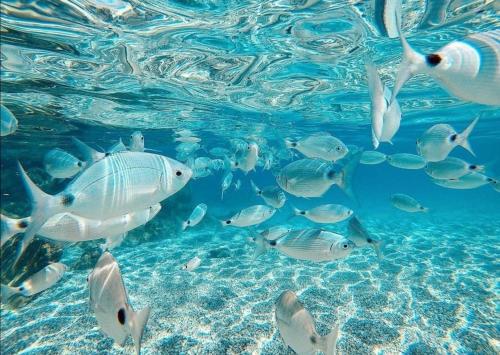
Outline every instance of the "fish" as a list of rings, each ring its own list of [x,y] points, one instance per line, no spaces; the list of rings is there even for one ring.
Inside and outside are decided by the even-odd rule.
[[[392,38],[398,38],[398,33],[396,19],[396,12],[398,4],[400,0],[378,0],[374,2],[374,22],[380,34],[385,37]]]
[[[193,136],[179,136],[181,137],[176,137],[174,140],[174,142],[194,143],[198,143],[202,141],[201,140],[199,137]]]
[[[194,134],[191,130],[187,129],[180,129],[182,130],[175,131],[175,134],[181,137],[185,137],[194,136]]]
[[[249,171],[255,170],[255,168],[258,158],[259,148],[257,144],[253,142],[248,144],[246,152],[237,162],[238,163],[237,168],[241,170],[246,173],[251,172]]]
[[[232,172],[230,171],[228,171],[223,177],[221,185],[221,201],[223,198],[224,192],[229,188],[232,182],[233,176]]]
[[[116,237],[145,224],[155,217],[161,209],[161,205],[158,203],[143,210],[127,213],[123,215],[109,218],[104,220],[90,219],[66,212],[57,214],[47,220],[36,234],[51,240],[70,242],[77,242],[94,240],[103,238],[110,239],[108,245],[116,245]],[[1,227],[1,246],[13,236],[19,233],[23,233],[32,222],[32,218],[28,217],[19,219],[10,218],[0,214]],[[112,242],[115,237],[115,243]]]
[[[388,163],[390,165],[397,168],[415,170],[421,169],[425,167],[427,163],[423,157],[418,155],[406,153],[398,153],[387,156],[386,160]]]
[[[360,159],[360,163],[363,164],[370,165],[374,165],[382,163],[386,161],[386,159],[387,155],[383,153],[376,151],[363,151]]]
[[[246,227],[259,224],[264,222],[273,216],[277,209],[264,205],[255,205],[246,208],[242,210],[234,215],[229,219],[221,221],[222,226],[227,226],[229,225],[239,227]]]
[[[232,138],[234,139],[230,139],[230,144],[233,149],[237,152],[240,151],[244,151],[248,150],[248,146],[249,144],[245,141],[239,138]]]
[[[136,131],[131,134],[130,139],[129,150],[135,152],[144,152],[144,137],[140,131]]]
[[[284,235],[285,234],[289,233],[292,229],[290,227],[282,226],[274,226],[260,232],[259,234],[267,240],[275,240]]]
[[[106,157],[106,153],[98,151],[89,146],[75,137],[71,137],[71,139],[73,143],[77,148],[83,156],[87,167],[102,159]]]
[[[104,251],[111,250],[120,246],[125,238],[127,234],[128,233],[122,233],[124,234],[117,235],[110,237],[106,238],[106,239],[105,243],[99,245],[100,249],[104,252]]]
[[[194,166],[193,164],[194,169],[202,169],[209,168],[211,164],[212,160],[208,157],[196,157],[198,158],[194,159]]]
[[[387,142],[392,144],[392,140],[399,129],[401,118],[401,110],[399,104],[396,99],[390,104],[391,90],[382,83],[377,70],[373,63],[367,61],[365,65],[367,73],[368,85],[368,89],[371,100],[372,137],[372,144],[376,150],[381,142]]]
[[[90,166],[68,184],[64,190],[52,196],[44,192],[32,182],[19,162],[18,166],[21,177],[31,202],[32,210],[31,216],[32,220],[25,232],[23,241],[20,246],[19,253],[23,252],[26,246],[47,220],[58,213],[69,212],[86,218],[102,220],[128,213],[132,210],[139,210],[147,208],[158,203],[179,191],[188,183],[192,175],[192,171],[185,165],[172,159],[160,155],[140,152],[113,153]]]
[[[254,257],[257,257],[270,249],[276,249],[280,252],[290,257],[300,260],[305,260],[317,262],[324,262],[342,259],[348,256],[355,247],[354,243],[343,236],[332,232],[319,229],[301,229],[291,231],[274,240],[267,240],[261,235],[256,235],[256,247]]]
[[[184,230],[188,227],[193,227],[197,225],[204,217],[207,211],[207,205],[203,203],[199,203],[193,210],[190,215],[188,219],[182,223],[182,230]]]
[[[11,111],[6,107],[4,105],[0,105],[0,136],[7,136],[12,134],[17,130],[18,126],[18,121],[17,119]]]
[[[177,152],[187,154],[191,154],[200,149],[201,149],[201,145],[199,143],[195,143],[183,142],[176,146],[175,149]]]
[[[370,236],[370,235],[362,225],[357,217],[353,216],[349,221],[348,226],[348,238],[355,243],[356,247],[360,247],[369,246],[373,248],[379,260],[382,258],[381,247],[381,241],[377,240]]]
[[[393,194],[391,197],[391,202],[393,206],[401,210],[408,212],[427,212],[428,208],[423,206],[416,200],[412,197],[408,195],[404,194]]]
[[[452,95],[463,100],[494,106],[500,105],[500,54],[500,29],[471,34],[460,40],[452,41],[433,53],[425,55],[418,52],[411,47],[401,31],[401,10],[399,5],[396,17],[399,37],[403,50],[403,57],[397,73],[394,88],[391,99],[393,101],[405,83],[412,77],[418,74],[426,74],[430,76],[445,90]]]
[[[195,256],[194,258],[189,261],[180,268],[183,270],[192,271],[199,267],[201,263],[201,259],[199,257]]]
[[[103,332],[114,340],[118,345],[123,347],[125,342],[130,334],[133,338],[136,354],[140,354],[141,342],[144,330],[150,314],[150,306],[139,311],[135,311],[130,304],[128,296],[117,261],[114,258],[111,253],[106,251],[101,255],[92,271],[87,278],[89,290],[89,298],[90,310],[95,313],[98,324]]]
[[[119,138],[118,142],[112,145],[106,152],[107,155],[113,154],[121,152],[125,152],[127,151],[127,147],[126,146],[123,142],[121,138]]]
[[[417,151],[427,162],[435,162],[444,160],[455,147],[461,146],[475,156],[468,140],[469,136],[477,123],[479,118],[475,118],[462,133],[458,134],[450,124],[437,124],[431,127],[423,133],[423,134],[417,141]]]
[[[238,180],[234,183],[234,188],[237,192],[240,189],[241,185],[242,184],[240,179],[236,179]]]
[[[29,297],[44,291],[52,287],[63,277],[67,267],[65,264],[57,262],[58,263],[51,263],[26,279],[20,286],[14,287],[1,284],[1,294],[3,302],[5,302],[13,296],[19,294],[25,297]]]
[[[425,172],[430,176],[435,179],[457,179],[472,172],[485,172],[485,167],[481,165],[470,164],[467,162],[461,159],[453,157],[447,157],[446,159],[436,162],[429,162],[425,168]]]
[[[64,150],[57,148],[55,148],[46,153],[44,157],[44,167],[47,173],[53,178],[58,178],[63,179],[70,178],[74,176],[80,172],[85,167],[85,163]]]
[[[209,153],[213,156],[221,158],[223,158],[230,155],[230,150],[227,149],[222,147],[214,147],[209,150]]]
[[[340,171],[336,171],[332,163],[317,159],[303,159],[295,161],[283,167],[276,177],[277,184],[285,191],[293,195],[300,197],[321,197],[332,185],[337,184],[344,192],[348,196],[354,200],[356,199],[352,188],[352,180],[362,152],[358,152],[352,156]]]
[[[326,161],[335,162],[344,158],[348,154],[349,150],[347,146],[342,141],[328,133],[320,132],[299,140],[293,140],[289,138],[285,139],[285,145],[290,149],[295,149],[304,155],[309,158],[318,158]]]
[[[303,355],[310,354],[314,354],[321,350],[326,355],[335,355],[336,351],[336,345],[339,328],[336,324],[327,336],[320,336],[315,327],[314,319],[299,300],[294,292],[288,290],[281,293],[275,303],[275,318],[279,332],[285,344],[291,348],[295,353]]]
[[[250,181],[253,190],[255,194],[263,199],[265,203],[275,208],[279,209],[284,205],[286,201],[286,197],[283,191],[279,187],[273,186],[268,186],[261,189],[251,180]]]
[[[342,205],[336,204],[323,204],[308,210],[301,210],[294,207],[293,210],[296,216],[302,216],[314,222],[319,223],[337,223],[342,221],[352,216],[353,215],[353,211],[347,207]]]
[[[209,167],[210,169],[218,171],[223,169],[225,166],[225,164],[224,160],[220,159],[212,159],[209,164]]]
[[[483,174],[476,172],[471,172],[471,173],[464,175],[459,178],[453,179],[431,179],[435,184],[446,188],[455,189],[472,189],[480,187],[490,183],[490,184],[494,184],[495,180]]]

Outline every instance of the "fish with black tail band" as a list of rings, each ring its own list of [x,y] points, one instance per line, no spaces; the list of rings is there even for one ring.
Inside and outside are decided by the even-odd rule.
[[[188,261],[186,264],[182,265],[181,269],[184,270],[189,271],[189,272],[193,271],[201,265],[201,259],[197,256],[195,256],[195,257]]]
[[[193,227],[197,225],[204,217],[207,211],[207,205],[203,203],[200,203],[195,207],[187,220],[182,223],[182,230],[184,230],[189,227]]]
[[[423,157],[418,155],[406,153],[398,153],[387,156],[386,160],[388,164],[394,167],[402,169],[416,170],[421,169],[425,167],[427,163]]]
[[[250,181],[252,189],[256,195],[260,197],[264,200],[266,204],[278,209],[282,207],[286,201],[286,197],[283,191],[279,187],[275,186],[267,186],[261,189],[251,180]]]
[[[237,213],[230,218],[226,220],[221,221],[222,226],[227,226],[246,227],[259,224],[264,222],[272,217],[276,211],[276,209],[269,206],[263,205],[255,205],[246,208]]]
[[[417,212],[428,212],[428,208],[421,205],[417,200],[410,196],[405,194],[393,194],[390,199],[393,206],[401,210],[412,213]]]
[[[370,165],[375,165],[380,164],[386,161],[387,155],[383,153],[376,151],[363,151],[361,156],[360,161],[361,164]]]
[[[319,223],[337,223],[342,221],[352,216],[353,212],[352,210],[345,206],[337,204],[323,204],[308,210],[301,210],[293,207],[294,214],[297,216],[302,216],[314,222]]]
[[[447,157],[446,159],[436,162],[428,162],[425,171],[428,175],[435,179],[457,179],[472,172],[484,172],[485,168],[481,165],[471,164],[461,159],[453,157]]]
[[[458,178],[450,179],[431,179],[435,184],[446,188],[453,189],[458,189],[462,190],[467,189],[473,189],[489,184],[495,184],[495,180],[483,174],[475,172],[471,172]]]
[[[345,157],[349,151],[346,145],[342,141],[328,133],[320,132],[299,140],[285,139],[285,143],[288,148],[297,150],[308,158],[318,158],[327,161],[335,162]]]
[[[381,242],[378,240],[373,238],[366,230],[355,215],[349,220],[348,229],[348,238],[355,243],[356,247],[361,247],[369,246],[373,248],[378,258],[380,259],[382,258],[381,247]]]
[[[58,148],[54,148],[45,154],[44,159],[44,167],[47,173],[53,178],[58,178],[63,179],[70,178],[74,176],[84,169],[86,163],[73,156],[73,155],[63,150]]]

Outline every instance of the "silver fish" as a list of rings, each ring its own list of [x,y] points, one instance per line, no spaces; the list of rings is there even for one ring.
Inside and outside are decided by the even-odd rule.
[[[223,199],[224,193],[230,186],[232,182],[233,176],[232,172],[230,171],[228,171],[223,177],[221,185],[221,200]]]
[[[201,142],[201,139],[199,137],[193,136],[179,136],[181,137],[177,137],[173,140],[176,142],[193,143],[197,143]]]
[[[201,259],[199,257],[195,256],[195,257],[181,267],[182,270],[192,271],[199,267],[201,263]]]
[[[141,152],[144,152],[144,137],[140,131],[136,131],[131,134],[130,139],[129,151]]]
[[[476,118],[461,134],[457,133],[451,125],[445,124],[438,124],[433,126],[424,132],[424,133],[417,141],[417,151],[427,162],[434,162],[444,160],[454,148],[460,145],[467,150],[473,155],[475,155],[469,143],[468,138],[475,126],[479,118]]]
[[[187,220],[183,222],[182,226],[182,230],[184,230],[188,227],[193,227],[195,226],[202,220],[206,213],[208,206],[202,202],[195,207]]]
[[[220,147],[214,147],[209,150],[209,153],[213,156],[221,158],[223,158],[230,155],[230,151],[228,149]]]
[[[44,165],[46,172],[54,178],[59,178],[63,179],[72,177],[80,172],[84,167],[85,163],[81,161],[69,153],[59,148],[55,148],[46,153],[44,157]]]
[[[237,160],[237,164],[238,163],[236,167],[246,173],[251,172],[249,171],[255,170],[255,168],[258,158],[259,148],[257,144],[253,142],[249,144],[248,145],[246,150],[244,153],[241,158]]]
[[[183,142],[176,146],[175,149],[177,152],[187,154],[191,154],[200,149],[201,147],[201,145],[197,143],[193,143]]]
[[[457,179],[472,172],[484,172],[484,166],[478,165],[470,164],[463,160],[458,158],[452,157],[448,157],[442,161],[434,162],[429,162],[425,168],[425,172],[430,176],[435,179]]]
[[[275,240],[284,235],[285,234],[289,233],[292,229],[290,227],[282,226],[273,226],[259,233],[259,234],[267,240]]]
[[[485,185],[489,183],[493,184],[497,181],[480,173],[472,172],[457,179],[434,179],[432,180],[435,184],[446,188],[455,189],[472,189],[480,187]]]
[[[113,338],[116,343],[122,347],[130,334],[134,341],[136,354],[140,353],[142,335],[150,313],[150,308],[146,307],[140,311],[134,311],[129,301],[118,263],[109,252],[104,252],[99,259],[95,267],[88,277],[88,282],[90,298],[90,308],[95,314],[98,323],[102,331],[107,335]]]
[[[240,227],[245,227],[254,225],[259,224],[264,222],[273,216],[276,211],[277,210],[273,208],[265,205],[256,205],[249,207],[242,210],[233,216],[229,220],[221,221],[221,225],[226,226],[230,225]]]
[[[339,327],[335,325],[329,335],[321,336],[317,333],[314,320],[309,312],[303,306],[293,291],[284,291],[278,298],[275,304],[275,318],[281,337],[286,345],[290,347],[295,352],[301,355],[314,354],[318,351],[322,351],[326,355],[335,355]]]
[[[257,234],[255,256],[256,257],[264,253],[269,249],[276,249],[282,253],[290,257],[301,260],[306,260],[318,262],[329,261],[345,258],[351,253],[355,246],[354,243],[343,236],[335,233],[319,229],[303,229],[292,231],[274,240],[268,240]]]
[[[12,134],[17,130],[18,126],[18,121],[14,115],[8,108],[3,105],[0,105],[0,136],[6,136]]]
[[[209,164],[209,167],[210,169],[218,171],[223,169],[225,166],[225,164],[224,160],[220,159],[212,159]]]
[[[423,206],[416,200],[412,197],[405,194],[393,194],[391,197],[391,202],[393,206],[401,210],[408,212],[427,212],[429,208]]]
[[[242,184],[240,179],[236,179],[238,180],[234,183],[234,188],[237,192],[241,187],[241,183]]]
[[[256,195],[261,197],[265,202],[267,204],[277,209],[282,208],[286,201],[286,197],[283,191],[279,188],[275,186],[268,186],[261,189],[251,180],[250,181],[252,188]]]
[[[297,150],[309,158],[319,158],[328,161],[335,162],[345,157],[349,151],[346,145],[338,139],[327,133],[321,132],[296,141],[289,139],[285,139],[285,143],[288,148]]]
[[[19,294],[25,297],[28,297],[39,293],[55,285],[63,276],[68,267],[64,264],[60,263],[52,263],[42,269],[25,280],[21,285],[16,287],[1,285],[1,293],[3,301],[5,302],[14,295]]]
[[[378,258],[381,259],[382,255],[380,248],[381,246],[381,242],[371,237],[364,227],[361,224],[357,217],[353,216],[349,221],[348,227],[349,235],[349,239],[355,243],[356,247],[360,247],[369,246],[373,248]]]
[[[396,153],[398,154],[388,155],[386,159],[389,165],[399,168],[404,169],[416,170],[424,168],[426,165],[425,159],[421,156],[413,154],[405,153]]]
[[[379,33],[383,36],[391,38],[397,38],[398,34],[396,18],[396,11],[398,4],[400,0],[379,0],[374,2],[374,21]]]
[[[98,151],[89,146],[75,137],[71,137],[72,141],[74,144],[78,149],[83,156],[87,167],[102,159],[106,157],[106,153]]]
[[[295,215],[302,216],[314,222],[319,223],[337,223],[342,221],[352,216],[353,212],[352,210],[345,206],[336,204],[323,204],[308,210],[301,210],[294,207],[293,208]]]
[[[383,153],[376,151],[363,151],[361,155],[360,163],[363,164],[370,165],[374,165],[382,163],[385,161],[387,156]]]

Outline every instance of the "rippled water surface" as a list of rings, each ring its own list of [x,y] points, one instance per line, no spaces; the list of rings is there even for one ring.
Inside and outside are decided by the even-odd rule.
[[[357,203],[334,187],[319,199],[303,199],[287,194],[287,204],[265,223],[255,228],[222,227],[220,222],[243,208],[264,202],[251,191],[250,179],[260,186],[275,185],[278,172],[301,154],[293,155],[284,144],[285,137],[304,137],[311,133],[330,132],[348,145],[371,151],[370,101],[364,61],[372,59],[385,83],[392,87],[402,52],[399,38],[388,38],[382,18],[383,1],[264,0],[260,1],[215,0],[141,1],[103,0],[1,1],[1,101],[20,121],[16,133],[1,138],[1,214],[19,218],[30,214],[30,204],[15,164],[20,161],[36,184],[51,195],[63,190],[69,180],[51,179],[42,165],[46,152],[57,147],[78,155],[70,137],[75,137],[102,151],[122,138],[127,145],[132,131],[141,130],[149,150],[186,162],[189,157],[178,152],[179,130],[188,129],[202,141],[192,157],[210,156],[212,147],[231,148],[230,139],[237,138],[258,143],[261,157],[256,170],[245,174],[235,169],[233,183],[242,180],[239,191],[232,184],[221,199],[222,169],[192,180],[179,192],[162,203],[162,210],[151,222],[130,232],[122,245],[111,251],[119,264],[134,309],[152,308],[142,343],[142,354],[292,354],[281,338],[274,318],[275,301],[283,290],[294,290],[314,318],[319,334],[326,335],[335,323],[341,327],[336,352],[345,354],[496,354],[500,352],[499,292],[500,198],[492,183],[470,190],[447,189],[433,184],[423,170],[401,170],[387,164],[359,166],[353,180]],[[34,296],[1,300],[1,354],[123,354],[135,351],[130,337],[122,348],[102,333],[91,310],[86,278],[100,256],[99,241],[70,244],[36,238],[16,266],[14,260],[21,234],[2,246],[1,284],[17,285],[51,262],[60,260],[70,268],[53,288]],[[449,123],[460,133],[475,117],[480,119],[469,139],[476,156],[457,146],[452,155],[483,166],[489,179],[500,179],[500,111],[498,106],[478,105],[451,96],[427,76],[420,75],[408,81],[398,96],[403,118],[392,145],[385,143],[378,149],[386,154],[415,153],[415,140],[434,123]],[[381,261],[370,248],[356,248],[348,258],[326,263],[298,261],[273,251],[254,259],[254,231],[281,224],[294,229],[319,227],[347,235],[347,221],[322,226],[292,215],[292,207],[308,208],[327,203],[341,203],[353,209],[371,235],[383,242]],[[499,1],[481,0],[403,1],[403,30],[410,44],[423,53],[429,53],[470,33],[499,29]],[[388,198],[395,193],[409,193],[429,208],[429,213],[410,214],[394,209]],[[181,224],[197,204],[208,204],[207,217],[197,226],[182,232]],[[179,268],[195,256],[202,258],[201,266],[191,273]],[[263,168],[271,155],[270,169]]]

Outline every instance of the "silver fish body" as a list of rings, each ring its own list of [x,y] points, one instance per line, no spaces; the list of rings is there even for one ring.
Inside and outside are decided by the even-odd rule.
[[[435,184],[446,188],[455,189],[474,189],[485,185],[489,183],[493,184],[497,181],[480,173],[475,172],[471,172],[471,173],[464,175],[459,178],[455,179],[434,179],[432,180]]]
[[[386,154],[376,151],[363,151],[361,157],[360,162],[361,164],[370,165],[376,165],[382,163],[386,161]]]
[[[353,211],[345,206],[336,204],[323,204],[308,210],[301,210],[294,208],[295,215],[302,216],[314,222],[319,223],[337,223],[342,221],[353,215]]]
[[[446,159],[436,162],[429,162],[425,168],[425,172],[430,176],[435,179],[457,179],[472,172],[480,172],[484,171],[484,167],[478,165],[470,164],[463,160],[458,158],[452,157],[447,157]]]
[[[239,212],[233,216],[229,220],[221,221],[221,225],[226,226],[230,225],[240,227],[246,227],[259,224],[264,222],[273,216],[276,211],[277,210],[269,206],[263,205],[255,205],[244,209]]]
[[[392,155],[388,155],[386,159],[389,165],[399,168],[404,169],[416,170],[424,168],[426,165],[425,159],[421,156],[413,154],[405,153],[397,153]]]
[[[181,267],[182,270],[191,271],[193,271],[200,266],[201,262],[201,259],[198,257],[196,256],[193,258]]]
[[[44,157],[44,165],[46,172],[54,178],[59,178],[63,179],[72,177],[79,173],[85,166],[85,163],[81,161],[69,153],[59,148],[55,148],[46,153]]]
[[[3,105],[0,105],[0,136],[6,136],[12,134],[17,130],[18,126],[18,121],[14,115],[8,108]]]
[[[283,191],[279,187],[273,186],[268,186],[261,189],[251,180],[251,184],[252,188],[256,195],[261,197],[267,204],[277,209],[282,208],[286,201],[286,197]]]
[[[193,227],[195,226],[202,220],[206,213],[208,206],[202,202],[195,207],[187,220],[183,222],[182,226],[182,230],[184,230],[188,227]]]
[[[232,182],[233,178],[233,174],[231,171],[227,171],[225,175],[223,177],[221,184],[221,200],[223,199],[224,193],[230,186]]]
[[[258,160],[259,148],[257,144],[252,142],[253,143],[248,144],[246,151],[242,156],[237,162],[238,163],[237,168],[241,170],[246,173],[251,172],[249,171],[255,170],[256,165]]]
[[[412,197],[408,195],[404,194],[395,194],[391,196],[391,202],[393,206],[401,210],[408,212],[427,212],[429,209],[423,206],[416,200]]]
[[[297,150],[309,158],[318,158],[327,161],[335,162],[345,157],[349,151],[345,144],[337,138],[327,133],[318,133],[296,141],[294,141],[288,139],[284,142],[288,148],[295,149]]]

